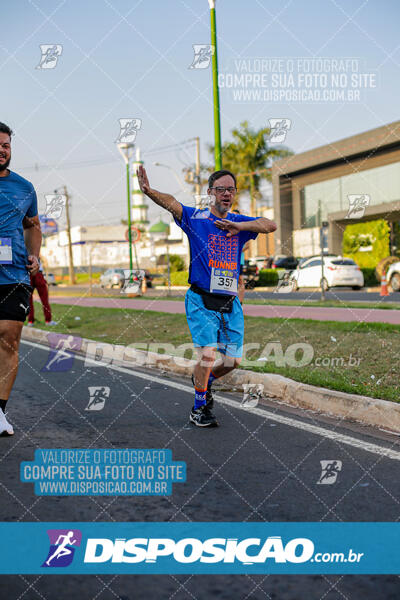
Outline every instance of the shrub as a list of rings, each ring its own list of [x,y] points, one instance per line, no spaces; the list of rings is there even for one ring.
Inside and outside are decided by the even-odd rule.
[[[171,256],[170,254],[170,266],[171,272],[181,272],[185,270],[185,263],[182,257],[181,256],[172,254]]]
[[[352,224],[346,226],[343,237],[343,256],[351,258],[361,267],[375,268],[380,261],[389,255],[389,224],[383,219]],[[372,248],[369,250],[365,249]]]
[[[361,270],[364,276],[364,285],[368,287],[371,286],[377,285],[378,283],[375,270],[374,268],[366,267],[362,268],[361,269]]]
[[[399,257],[393,256],[388,256],[379,262],[375,270],[376,279],[377,279],[380,283],[383,272],[385,272],[386,273],[390,265],[400,261]]]
[[[259,273],[259,279],[256,285],[257,287],[270,286],[274,286],[278,284],[279,276],[279,269],[261,269]]]

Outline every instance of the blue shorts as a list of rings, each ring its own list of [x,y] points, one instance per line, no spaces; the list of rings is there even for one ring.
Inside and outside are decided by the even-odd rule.
[[[235,357],[241,357],[243,351],[244,321],[242,307],[238,297],[234,299],[232,313],[219,313],[221,312],[206,309],[201,296],[189,289],[186,294],[185,299],[185,306],[188,325],[190,330],[194,346],[197,347],[209,347],[216,348],[222,353],[228,356]]]

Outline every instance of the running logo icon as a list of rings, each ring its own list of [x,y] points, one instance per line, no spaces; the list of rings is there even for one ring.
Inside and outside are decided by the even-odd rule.
[[[142,120],[134,118],[119,118],[120,132],[118,137],[115,141],[115,143],[133,143],[136,139],[137,131],[141,128]]]
[[[199,195],[197,194],[194,196],[196,208],[191,217],[193,219],[205,219],[209,218],[211,212],[210,208],[215,202],[212,196],[205,194]]]
[[[291,119],[283,118],[279,119],[275,118],[272,118],[267,121],[269,121],[270,129],[270,133],[267,139],[272,143],[281,143],[285,141],[287,133],[291,127]]]
[[[277,275],[279,278],[277,287],[274,293],[292,293],[295,289],[295,281],[293,278],[292,271],[283,271]]]
[[[134,270],[124,269],[124,280],[123,285],[121,289],[121,293],[132,294],[138,294],[141,290],[142,283],[145,277],[145,270]]]
[[[103,409],[105,405],[106,400],[110,397],[110,388],[107,386],[89,386],[88,389],[90,397],[87,407],[84,409],[87,411],[99,411]]]
[[[80,350],[82,343],[82,339],[66,334],[48,333],[47,338],[49,343],[50,349],[49,355],[46,363],[40,372],[65,372],[72,368],[74,357],[73,351],[77,351]]]
[[[70,565],[74,557],[75,549],[80,546],[82,538],[82,534],[80,530],[70,529],[72,530],[62,529],[54,529],[50,530],[46,530],[50,541],[50,548],[46,559],[41,566],[44,567],[66,567]]]
[[[58,219],[62,215],[63,209],[66,204],[66,196],[59,194],[47,194],[45,196],[46,204],[45,217],[48,218]]]
[[[244,391],[242,400],[240,405],[250,408],[255,408],[258,404],[260,400],[263,396],[264,388],[264,384],[243,384],[242,386]]]
[[[363,217],[365,212],[366,207],[370,205],[370,195],[366,194],[350,194],[348,196],[349,204],[349,208],[348,213],[346,216],[347,219],[358,219]]]
[[[194,57],[191,65],[187,68],[192,69],[206,69],[210,66],[211,58],[215,52],[215,48],[213,45],[195,44],[193,46],[194,53]]]
[[[321,460],[320,462],[322,471],[320,478],[317,482],[317,484],[333,484],[336,482],[338,474],[342,469],[342,462],[338,460]]]
[[[52,44],[48,45],[40,45],[41,54],[42,54],[39,64],[36,67],[36,69],[52,69],[56,67],[58,60],[62,53],[63,47],[62,45]]]

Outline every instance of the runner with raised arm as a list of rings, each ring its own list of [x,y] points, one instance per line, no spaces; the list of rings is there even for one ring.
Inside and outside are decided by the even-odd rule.
[[[261,233],[267,234],[276,230],[275,223],[263,217],[254,218],[230,212],[236,191],[236,178],[230,171],[222,170],[213,173],[208,180],[208,193],[211,197],[210,208],[202,210],[183,205],[170,195],[151,188],[144,167],[139,167],[137,174],[141,190],[157,204],[170,212],[178,225],[188,236],[190,248],[189,282],[191,286],[185,297],[186,315],[194,346],[198,349],[198,361],[194,369],[193,380],[195,388],[194,404],[189,417],[191,422],[200,427],[218,426],[217,421],[212,411],[213,401],[211,386],[214,380],[223,376],[239,366],[242,354],[244,327],[243,311],[238,296],[238,282],[240,267],[240,257],[244,244]],[[216,349],[224,356],[216,362]]]

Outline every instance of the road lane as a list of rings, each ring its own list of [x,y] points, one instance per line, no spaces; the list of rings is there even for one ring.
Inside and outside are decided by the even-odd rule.
[[[215,408],[222,427],[216,429],[200,430],[188,424],[188,414],[192,400],[189,382],[141,372],[137,374],[110,367],[85,367],[83,361],[75,358],[70,370],[63,372],[43,372],[49,350],[23,342],[21,346],[21,367],[10,402],[10,419],[17,431],[13,438],[2,438],[0,498],[5,521],[308,521],[397,520],[399,512],[400,487],[397,460],[363,448],[362,443],[399,452],[398,437],[378,439],[370,428],[353,433],[336,421],[326,424],[311,414],[289,412],[281,406],[253,411],[240,409],[240,396],[230,395]],[[170,598],[256,598],[273,597],[287,600],[311,597],[336,597],[359,598],[362,589],[364,598],[390,598],[395,592],[398,579],[391,577],[338,577],[230,576],[84,577],[25,577],[26,583],[18,577],[8,576],[8,598],[17,598],[27,584],[36,582],[27,597],[66,598],[83,587],[88,598]],[[172,497],[36,497],[32,485],[19,482],[19,463],[24,460],[32,460],[35,448],[171,448],[174,459],[187,462],[187,483],[174,485]],[[102,411],[85,411],[89,398],[88,386],[110,386],[110,395]],[[342,461],[342,469],[334,485],[317,485],[321,473],[320,459]],[[345,444],[340,435],[358,440],[358,445]],[[311,426],[331,433],[326,436],[312,432]]]

